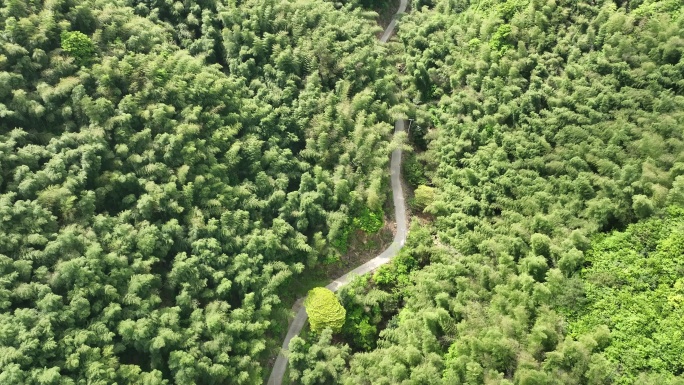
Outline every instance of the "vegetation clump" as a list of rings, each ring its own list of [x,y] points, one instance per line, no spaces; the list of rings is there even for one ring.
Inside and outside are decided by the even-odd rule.
[[[95,48],[91,39],[86,35],[79,31],[64,31],[61,35],[61,47],[63,51],[76,58],[77,62],[80,64],[85,64],[92,60],[94,56]]]
[[[353,221],[354,226],[368,234],[373,234],[378,232],[382,228],[383,224],[383,214],[385,213],[381,210],[372,211],[366,207],[357,218],[356,216]]]
[[[8,1],[0,2],[0,355],[0,384],[262,384],[270,357],[278,350],[289,307],[281,294],[302,272],[339,259],[354,232],[376,233],[382,227],[392,124],[401,110],[411,122],[408,137],[418,152],[404,161],[405,176],[415,189],[414,209],[430,213],[415,219],[405,246],[393,262],[335,294],[321,287],[312,291],[306,303],[315,340],[292,339],[292,380],[299,383],[390,384],[681,384],[684,368],[681,356],[683,307],[682,210],[684,203],[684,18],[680,0],[413,0],[410,13],[401,17],[396,43],[380,45],[372,7],[390,9],[367,0]]]
[[[605,325],[610,331],[611,341],[606,346],[605,355],[622,373],[622,383],[637,383],[641,373],[646,372],[658,373],[668,380],[673,380],[673,374],[684,373],[684,360],[680,347],[684,345],[684,336],[681,331],[684,317],[684,239],[684,207],[672,207],[664,217],[652,218],[629,226],[625,231],[611,233],[598,239],[587,254],[587,259],[590,265],[581,272],[586,282],[587,305],[580,309],[570,326],[571,334],[578,336],[586,335]]]
[[[334,249],[360,207],[383,207],[387,188],[383,183],[389,159],[393,120],[389,110],[398,103],[397,71],[386,48],[377,41],[375,21],[364,11],[323,1],[244,0],[130,1],[71,0],[42,1],[0,0],[0,273],[0,384],[263,384],[268,360],[283,343],[276,337],[287,323],[284,290],[306,269],[316,269]]]
[[[677,257],[682,237],[680,219],[666,215],[668,205],[681,206],[684,171],[684,61],[684,18],[679,1],[642,1],[489,0],[477,1],[432,0],[412,2],[412,12],[402,17],[398,34],[405,55],[402,65],[405,93],[411,97],[412,126],[425,128],[420,158],[424,173],[414,164],[405,167],[414,182],[423,174],[428,180],[417,185],[415,208],[428,207],[433,221],[424,242],[408,242],[393,262],[377,271],[362,287],[353,287],[354,296],[339,293],[356,322],[372,326],[346,339],[353,351],[340,383],[519,384],[682,384],[682,370],[676,351],[679,345],[681,270]],[[363,343],[366,330],[378,335],[375,345]],[[360,312],[357,304],[370,304]]]
[[[325,329],[318,335],[318,339],[314,343],[310,344],[300,337],[296,336],[290,342],[288,355],[289,363],[288,371],[291,383],[306,385],[316,385],[333,384],[339,381],[346,366],[346,361],[349,357],[350,351],[349,347],[345,345],[340,346],[333,344],[333,333],[331,329]]]
[[[420,185],[415,189],[414,194],[415,194],[413,202],[414,207],[419,210],[422,210],[434,202],[435,198],[435,189],[432,187],[424,185]]]
[[[334,332],[339,332],[344,324],[345,320],[346,312],[345,308],[341,305],[335,294],[327,288],[318,287],[310,290],[307,295],[304,305],[308,316],[311,330],[318,334],[328,327]]]

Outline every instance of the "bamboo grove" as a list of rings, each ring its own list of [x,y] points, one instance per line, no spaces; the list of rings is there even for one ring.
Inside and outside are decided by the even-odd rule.
[[[415,0],[410,14],[402,16],[397,42],[403,54],[403,85],[414,120],[411,137],[416,152],[405,164],[405,173],[416,189],[417,212],[406,247],[393,263],[340,293],[348,315],[346,329],[355,331],[338,343],[325,334],[292,341],[291,383],[316,384],[683,384],[684,366],[681,356],[681,310],[684,240],[681,218],[684,201],[684,15],[680,1]],[[435,193],[425,205],[426,188]]]
[[[273,347],[280,345],[278,319],[286,314],[278,293],[296,274],[340,253],[332,246],[359,211],[380,209],[385,199],[385,173],[392,127],[390,107],[395,104],[396,72],[374,35],[378,27],[367,11],[336,8],[333,3],[300,1],[245,1],[8,0],[0,2],[0,306],[0,384],[261,384],[265,363]]]
[[[389,153],[395,146],[412,146],[402,161],[413,215],[406,245],[391,263],[339,290],[335,304],[335,330],[320,325],[291,340],[286,382],[297,384],[485,384],[489,385],[624,384],[684,384],[684,359],[681,354],[684,309],[684,6],[680,0],[410,0],[410,13],[400,16],[398,33],[388,45],[378,43],[378,14],[391,10],[393,2],[362,0],[1,0],[0,11],[0,384],[262,384],[282,341],[290,310],[284,294],[308,273],[344,256],[354,228],[377,232],[387,206]],[[411,119],[407,143],[390,139],[395,118]]]

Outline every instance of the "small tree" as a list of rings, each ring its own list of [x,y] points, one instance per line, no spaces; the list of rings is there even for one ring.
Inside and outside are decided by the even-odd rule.
[[[537,255],[546,257],[550,257],[551,249],[551,238],[544,234],[536,233],[531,236],[531,240],[530,240],[532,251]]]
[[[317,333],[322,332],[325,328],[329,328],[336,332],[340,331],[344,324],[346,315],[346,311],[332,291],[326,288],[318,287],[310,290],[304,304],[310,322],[311,330]]]
[[[684,175],[678,175],[675,179],[670,190],[667,198],[669,204],[674,205],[679,205],[684,207]]]
[[[61,47],[63,51],[74,57],[79,65],[85,64],[93,58],[95,51],[94,43],[92,41],[88,36],[79,31],[64,31],[61,35]]]
[[[651,200],[647,196],[643,195],[634,195],[633,198],[633,203],[632,207],[637,217],[641,219],[649,217],[655,211],[654,206]]]
[[[422,210],[429,205],[432,204],[435,198],[435,188],[424,185],[421,185],[416,188],[415,193],[414,201],[415,207]]]

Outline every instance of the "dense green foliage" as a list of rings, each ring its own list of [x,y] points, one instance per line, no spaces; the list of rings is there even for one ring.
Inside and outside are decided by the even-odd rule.
[[[410,284],[410,276],[411,272],[422,266],[426,265],[432,258],[434,252],[433,247],[432,228],[421,223],[417,219],[413,219],[405,246],[393,260],[391,264],[381,266],[373,275],[373,282],[377,287],[386,291],[400,291],[405,287]]]
[[[387,307],[387,301],[390,300],[386,293],[368,287],[368,275],[357,277],[340,291],[339,297],[342,304],[346,310],[346,318],[342,330],[342,335],[344,339],[354,351],[365,350],[369,350],[375,347],[375,343],[378,335],[378,325],[383,319],[383,312]]]
[[[349,346],[337,346],[332,344],[332,329],[324,329],[320,334],[319,340],[309,346],[302,338],[295,336],[290,342],[288,355],[290,379],[293,384],[310,385],[323,385],[335,383],[340,377],[344,370],[349,353]]]
[[[348,253],[349,240],[355,230],[360,230],[367,234],[375,234],[384,226],[384,213],[380,207],[373,211],[366,207],[355,216],[343,227],[336,232],[336,237],[331,239],[330,245],[334,248],[326,260],[327,262],[339,260],[340,254]]]
[[[622,350],[606,328],[588,328],[568,339],[564,316],[584,308],[583,284],[577,273],[584,264],[590,236],[648,216],[680,197],[678,182],[684,172],[684,145],[681,128],[684,124],[684,67],[682,63],[684,19],[679,13],[662,11],[654,2],[617,5],[610,1],[595,3],[536,0],[496,2],[435,1],[435,9],[425,8],[402,19],[400,37],[407,51],[407,84],[424,104],[417,109],[420,126],[435,125],[438,133],[428,146],[428,154],[436,165],[431,179],[439,191],[427,210],[436,215],[436,242],[431,265],[412,276],[404,298],[405,306],[381,336],[376,351],[354,355],[346,383],[467,383],[572,384],[625,382],[635,374],[615,369]],[[642,366],[642,383],[656,383],[663,379]],[[668,353],[650,350],[653,359],[664,360]],[[682,374],[680,368],[669,366],[670,374]],[[655,12],[649,17],[643,16],[644,6]],[[676,337],[664,343],[678,344]]]
[[[418,151],[404,159],[404,173],[415,191],[413,208],[431,215],[414,219],[406,245],[392,263],[340,290],[340,294],[312,292],[307,301],[314,341],[292,339],[291,380],[304,384],[684,384],[682,342],[684,161],[684,19],[681,0],[412,0],[412,13],[402,17],[397,44],[379,45],[372,11],[389,5],[369,0],[182,0],[7,0],[0,3],[0,371],[1,384],[257,384],[263,381],[265,363],[278,346],[287,311],[278,294],[304,270],[339,259],[356,229],[372,234],[382,228],[391,123],[399,111],[409,111],[412,119],[408,140]],[[400,80],[410,103],[398,106]],[[392,54],[403,50],[399,79]]]
[[[76,58],[77,62],[80,64],[85,64],[93,58],[95,48],[93,43],[88,36],[78,31],[67,32],[69,31],[63,31],[61,35],[61,47],[63,51]]]
[[[12,0],[0,2],[0,264],[0,384],[222,383],[261,384],[264,364],[278,342],[283,310],[278,293],[291,276],[337,252],[329,246],[366,206],[376,211],[384,202],[392,118],[388,110],[395,101],[395,75],[386,50],[374,39],[377,28],[371,15],[321,1],[235,1]]]
[[[404,87],[414,100],[415,126],[426,132],[427,152],[420,157],[436,194],[425,210],[435,216],[429,244],[419,246],[429,258],[427,266],[403,276],[405,250],[390,266],[377,272],[355,301],[378,299],[378,288],[399,301],[397,313],[375,323],[379,334],[375,350],[354,353],[342,381],[346,384],[594,384],[632,383],[649,384],[684,383],[683,372],[670,352],[682,345],[673,319],[654,315],[676,302],[677,281],[684,273],[666,252],[661,255],[662,265],[640,260],[611,267],[646,282],[623,288],[627,295],[650,281],[655,286],[633,300],[653,298],[652,307],[643,308],[648,314],[630,317],[627,309],[613,322],[600,315],[602,297],[613,305],[614,297],[601,284],[616,282],[598,269],[597,276],[580,274],[584,267],[591,271],[593,237],[602,232],[621,229],[638,220],[659,214],[668,205],[682,202],[684,156],[684,17],[675,1],[649,1],[481,0],[413,1],[413,12],[403,17],[398,37],[406,52]],[[664,233],[645,234],[637,241],[655,245],[662,236],[672,248],[681,243],[681,231],[667,239],[667,225],[662,225]],[[640,344],[642,334],[626,332],[646,320],[655,321],[641,332],[658,341],[634,353],[629,348]],[[656,299],[658,283],[673,299],[669,302]],[[571,334],[568,321],[584,313]],[[667,270],[666,278],[655,276]]]
[[[335,294],[329,289],[321,287],[317,287],[308,291],[304,304],[309,320],[311,330],[315,333],[320,333],[326,329],[330,329],[334,332],[340,331],[345,322],[346,310],[340,303]]]
[[[424,185],[429,182],[425,174],[425,170],[424,166],[417,157],[415,153],[404,154],[402,167],[403,175],[406,180],[411,186],[415,188],[420,185]]]
[[[377,211],[372,211],[366,208],[361,213],[361,214],[353,219],[353,223],[355,227],[369,234],[377,233],[381,229],[383,225],[383,213],[381,209],[375,210]]]
[[[434,203],[435,197],[435,189],[432,187],[424,185],[420,185],[415,189],[414,194],[415,194],[413,204],[414,207],[419,210],[423,210],[430,205]]]
[[[580,311],[581,315],[570,326],[570,331],[576,335],[583,335],[603,325],[607,325],[611,331],[611,344],[606,350],[606,356],[613,362],[619,365],[619,370],[623,373],[622,383],[631,384],[638,380],[639,374],[646,371],[660,373],[667,379],[674,373],[684,373],[684,357],[681,350],[684,343],[684,260],[684,208],[673,208],[667,218],[654,218],[628,227],[626,231],[613,233],[598,241],[586,255],[590,265],[581,273],[587,282],[587,306]]]

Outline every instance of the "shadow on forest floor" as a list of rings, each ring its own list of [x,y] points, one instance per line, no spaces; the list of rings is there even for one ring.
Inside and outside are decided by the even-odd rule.
[[[378,13],[377,23],[382,29],[382,31],[378,33],[377,37],[379,38],[390,23],[398,10],[400,5],[399,1],[389,1],[387,2],[383,2],[373,7],[372,10]]]

